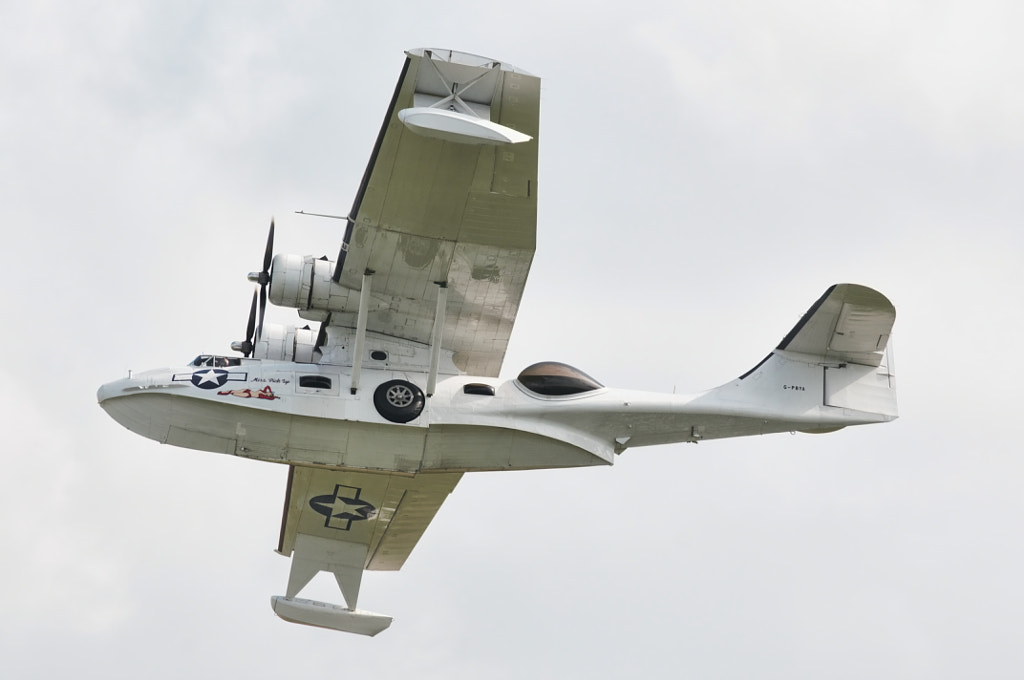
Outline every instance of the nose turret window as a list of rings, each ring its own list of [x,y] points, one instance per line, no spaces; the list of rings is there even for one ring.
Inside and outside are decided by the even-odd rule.
[[[560,396],[577,394],[602,388],[603,386],[587,374],[571,366],[558,362],[541,362],[524,369],[519,375],[517,381],[524,387],[534,393],[546,396]]]

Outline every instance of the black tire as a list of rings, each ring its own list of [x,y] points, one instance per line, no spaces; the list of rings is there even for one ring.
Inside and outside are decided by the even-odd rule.
[[[400,423],[407,423],[419,416],[425,406],[425,398],[422,390],[412,383],[402,380],[391,380],[380,385],[374,392],[374,404],[380,415],[391,422]]]

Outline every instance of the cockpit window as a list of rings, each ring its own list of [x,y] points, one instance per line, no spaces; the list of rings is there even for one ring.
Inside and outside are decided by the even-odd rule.
[[[522,386],[537,394],[548,396],[560,396],[577,394],[602,388],[603,386],[590,376],[575,368],[559,362],[541,362],[522,370],[517,379]]]
[[[199,367],[222,367],[237,366],[241,365],[241,359],[236,357],[227,357],[211,355],[199,355],[188,365]]]

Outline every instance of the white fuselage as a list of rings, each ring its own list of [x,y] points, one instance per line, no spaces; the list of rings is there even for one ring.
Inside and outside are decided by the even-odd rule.
[[[822,405],[817,390],[785,390],[770,408],[762,400],[743,397],[750,391],[726,386],[694,396],[666,395],[601,388],[579,394],[548,396],[533,393],[517,380],[442,375],[419,416],[404,425],[387,421],[374,406],[374,390],[387,381],[401,379],[423,386],[425,375],[403,371],[363,369],[359,389],[352,393],[350,367],[236,358],[233,366],[190,366],[149,371],[103,385],[97,397],[108,414],[128,429],[162,443],[280,463],[351,469],[408,472],[528,469],[612,464],[614,455],[627,447],[788,431],[827,431],[851,424],[881,422],[891,418]]]

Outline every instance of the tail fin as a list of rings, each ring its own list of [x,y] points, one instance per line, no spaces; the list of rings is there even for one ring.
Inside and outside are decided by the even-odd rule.
[[[716,397],[730,401],[761,405],[784,414],[809,416],[813,410],[821,418],[823,431],[848,424],[890,421],[898,416],[893,369],[889,350],[890,335],[895,319],[895,308],[886,297],[873,289],[853,284],[836,284],[829,288],[811,307],[768,357],[738,379],[713,391]]]
[[[870,288],[853,284],[837,284],[830,287],[814,304],[778,346],[778,350],[821,356],[826,361],[847,362],[870,366],[879,366],[888,342],[895,319],[895,308],[885,296]]]

